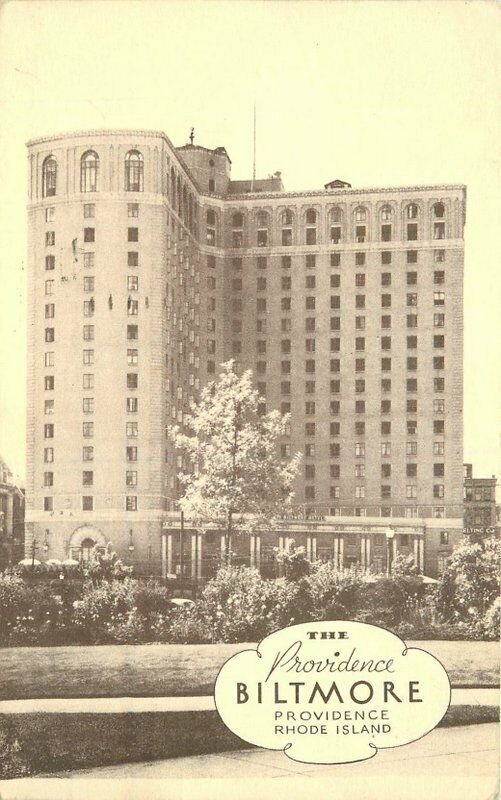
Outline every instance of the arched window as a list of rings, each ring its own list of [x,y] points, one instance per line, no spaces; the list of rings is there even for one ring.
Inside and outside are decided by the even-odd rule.
[[[186,186],[184,186],[183,189],[183,219],[185,223],[186,225],[188,221],[188,195]]]
[[[443,203],[439,202],[433,205],[433,214],[435,218],[443,218],[445,215],[445,207]]]
[[[256,216],[257,234],[257,247],[263,247],[268,246],[269,226],[269,214],[265,211],[259,211]]]
[[[232,227],[235,228],[242,228],[243,226],[244,220],[243,215],[241,212],[237,212],[232,215]]]
[[[97,191],[97,184],[99,165],[99,156],[93,151],[88,151],[81,157],[81,192],[93,192]]]
[[[312,245],[316,244],[317,238],[316,224],[317,218],[317,213],[315,209],[311,208],[306,210],[306,244]]]
[[[136,150],[130,150],[125,157],[125,190],[133,192],[143,192],[144,168],[144,163],[142,154]]]
[[[207,244],[211,246],[216,246],[216,215],[214,209],[209,209],[206,214],[206,221],[207,227],[206,234]]]
[[[330,225],[330,240],[331,244],[338,244],[342,237],[342,228],[341,224],[342,220],[342,209],[337,206],[331,209],[329,213]]]
[[[282,246],[291,246],[293,242],[292,241],[292,231],[293,219],[294,219],[292,211],[289,209],[285,209],[281,214],[282,236],[281,242]]]
[[[355,241],[361,243],[367,241],[367,228],[366,224],[359,224],[362,223],[366,223],[368,219],[368,213],[366,208],[362,206],[358,206],[355,210],[354,214],[355,222]]]
[[[56,159],[52,156],[48,156],[43,163],[43,180],[42,193],[43,197],[56,196],[57,176],[57,164]]]
[[[407,219],[416,219],[418,216],[419,210],[417,205],[413,203],[410,203],[406,208],[406,215]]]
[[[392,206],[386,205],[382,207],[381,212],[381,220],[384,221],[392,221],[393,211],[391,207]]]
[[[181,180],[179,175],[178,174],[177,181],[177,196],[178,202],[177,211],[179,216],[181,217],[182,213],[182,193]]]

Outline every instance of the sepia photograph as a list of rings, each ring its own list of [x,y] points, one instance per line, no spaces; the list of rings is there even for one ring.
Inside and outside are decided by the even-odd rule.
[[[496,238],[501,216],[500,7],[496,2],[349,0],[78,0],[15,0],[0,7],[1,276],[0,355],[0,800],[107,798],[301,798],[329,791],[346,800],[492,800],[498,792],[500,582],[501,568],[499,315],[500,297]]]

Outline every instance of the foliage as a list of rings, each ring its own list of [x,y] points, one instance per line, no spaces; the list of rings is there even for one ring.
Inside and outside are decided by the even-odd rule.
[[[499,595],[500,581],[501,541],[496,538],[490,538],[481,543],[463,542],[452,554],[442,578],[439,590],[437,608],[445,620],[480,624],[487,610]]]
[[[490,607],[486,611],[483,622],[483,632],[486,638],[494,640],[498,640],[500,636],[501,601],[501,597],[496,597],[496,598]]]
[[[184,421],[191,435],[174,432],[175,443],[186,455],[192,471],[183,473],[179,477],[185,489],[180,506],[185,515],[202,530],[209,525],[225,531],[227,555],[231,553],[231,539],[233,532],[250,532],[256,529],[269,529],[278,515],[291,500],[293,482],[298,470],[299,454],[286,464],[280,460],[279,439],[285,434],[289,420],[288,415],[281,415],[277,410],[261,415],[259,395],[252,385],[252,374],[249,370],[240,377],[236,374],[234,361],[223,364],[218,382],[211,382],[203,390],[198,404],[193,406],[191,415]]]
[[[122,580],[132,575],[133,567],[124,566],[123,563],[112,549],[111,543],[108,543],[104,551],[96,545],[92,550],[90,554],[90,559],[87,571],[90,578],[96,583],[103,580],[107,581]]]
[[[151,633],[159,624],[159,619],[168,620],[171,612],[170,591],[152,582],[142,584],[126,576],[123,580],[101,581],[97,586],[89,582],[85,587],[82,598],[74,604],[74,621],[80,632],[80,639],[91,642],[125,642],[148,641],[155,637]]]
[[[296,581],[308,574],[311,568],[311,563],[306,556],[306,552],[304,547],[296,547],[294,541],[291,541],[285,549],[275,548],[275,557],[277,562],[283,566],[287,580]]]
[[[412,555],[405,555],[401,553],[397,553],[393,559],[391,571],[394,576],[416,576],[420,573]]]

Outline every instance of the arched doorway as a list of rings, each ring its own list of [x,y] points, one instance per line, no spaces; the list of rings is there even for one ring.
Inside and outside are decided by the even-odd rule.
[[[69,554],[70,558],[83,564],[88,564],[93,548],[97,547],[104,550],[107,544],[107,540],[102,531],[95,527],[90,525],[85,525],[76,529],[70,537],[69,548]]]

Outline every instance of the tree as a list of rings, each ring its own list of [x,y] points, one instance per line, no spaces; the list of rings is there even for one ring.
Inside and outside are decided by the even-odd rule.
[[[209,383],[201,393],[200,401],[192,406],[192,414],[184,420],[190,435],[174,431],[175,445],[184,451],[191,469],[178,475],[185,490],[179,504],[183,513],[203,531],[209,526],[224,530],[226,559],[231,561],[231,545],[234,532],[250,534],[254,530],[271,529],[277,516],[292,501],[292,485],[298,470],[300,458],[299,454],[284,464],[280,458],[279,439],[286,434],[289,416],[276,411],[262,414],[262,401],[252,385],[252,374],[249,370],[241,376],[236,375],[234,361],[224,363],[218,381]]]
[[[438,599],[440,612],[448,619],[457,618],[466,620],[483,616],[499,594],[500,584],[500,568],[501,541],[494,537],[485,540],[481,543],[464,542],[455,549],[450,558],[441,582]]]

